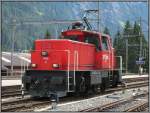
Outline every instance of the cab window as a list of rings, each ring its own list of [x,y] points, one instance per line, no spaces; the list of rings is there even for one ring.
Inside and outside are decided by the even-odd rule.
[[[92,36],[86,36],[84,40],[84,42],[94,44],[95,45],[97,50],[99,50],[99,41],[98,37]]]
[[[76,41],[78,41],[77,35],[67,35],[69,36],[64,36],[64,39],[68,39]]]
[[[107,39],[105,36],[102,36],[102,50],[108,50],[108,46]]]

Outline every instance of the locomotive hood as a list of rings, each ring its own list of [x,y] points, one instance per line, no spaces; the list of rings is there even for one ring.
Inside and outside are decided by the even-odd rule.
[[[33,66],[33,68],[31,69],[38,70],[68,70],[68,65],[69,67],[69,69],[73,70],[74,69],[75,61],[77,65],[77,61],[79,64],[80,62],[81,68],[86,69],[84,68],[88,65],[94,66],[94,62],[95,50],[95,46],[91,44],[81,42],[65,39],[58,40],[56,39],[45,39],[43,40],[36,40],[35,43],[35,50],[31,52],[31,62]],[[85,60],[85,54],[87,58]]]

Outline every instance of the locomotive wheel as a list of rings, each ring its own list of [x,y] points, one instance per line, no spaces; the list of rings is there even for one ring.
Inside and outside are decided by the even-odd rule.
[[[107,82],[106,78],[102,78],[102,84],[100,85],[100,89],[102,93],[104,93],[106,88],[106,82]]]
[[[100,89],[102,93],[104,93],[106,88],[105,84],[101,84],[101,85]]]
[[[33,96],[32,99],[35,100],[39,100],[41,98],[38,96]]]
[[[114,75],[113,79],[112,88],[117,87],[118,83],[118,76],[116,75]]]
[[[80,95],[83,96],[87,96],[91,94],[93,92],[92,89],[89,84],[88,85],[84,77],[82,77],[81,80],[79,90]]]
[[[80,89],[80,93],[84,95],[86,92],[87,94],[87,88],[85,84],[81,86]]]
[[[101,92],[100,89],[100,85],[94,85],[93,88],[93,92],[96,93],[100,93]]]
[[[84,93],[86,92],[87,86],[86,88],[85,78],[83,77],[81,77],[81,80],[79,88],[79,92]]]

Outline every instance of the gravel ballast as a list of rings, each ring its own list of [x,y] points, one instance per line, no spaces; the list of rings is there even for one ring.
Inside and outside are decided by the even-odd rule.
[[[58,104],[56,108],[54,109],[52,109],[52,106],[46,107],[48,108],[38,109],[34,111],[81,111],[85,109],[87,109],[93,107],[97,107],[102,106],[106,104],[114,102],[122,99],[129,98],[135,95],[136,94],[140,94],[146,92],[148,92],[148,87],[141,87],[139,91],[139,88],[136,88],[125,90],[124,94],[123,91],[119,91],[115,92],[112,94],[108,94],[96,97],[90,98],[91,99],[86,99],[78,101],[68,102],[69,103]]]

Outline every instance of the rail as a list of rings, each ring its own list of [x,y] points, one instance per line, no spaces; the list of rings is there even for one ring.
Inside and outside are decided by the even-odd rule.
[[[10,100],[11,101],[2,102],[2,111],[8,111],[6,112],[11,111],[16,111],[14,110],[21,111],[23,110],[26,111],[29,109],[30,109],[31,112],[31,109],[34,109],[34,105],[28,104],[31,103],[27,101],[29,101],[32,99],[30,98],[26,97],[26,98],[22,99],[17,99],[16,101],[16,99],[12,101]],[[76,101],[77,99],[77,101],[85,98],[86,97],[72,98],[72,95],[71,97],[63,98],[60,99],[60,102],[64,102],[65,104],[65,100],[67,103],[69,99],[72,103],[72,101]],[[105,94],[110,94],[114,92],[115,91],[121,91],[122,89],[121,85],[120,87],[119,85],[120,89],[113,88],[113,90],[107,90]],[[137,88],[137,82],[133,82],[136,84],[131,86],[134,86],[131,88]],[[39,104],[39,107],[36,106],[36,108],[42,108],[43,106],[43,104]],[[97,94],[95,95],[96,94],[92,95],[92,97],[98,96],[102,96],[98,94],[97,96]],[[19,107],[21,103],[23,104],[21,108],[18,108],[18,105]],[[49,99],[47,104],[47,101],[45,105],[51,104],[49,103]],[[89,97],[88,95],[88,98],[92,98],[91,97],[91,93]],[[142,84],[140,85],[138,85],[142,87],[144,85]],[[36,111],[40,111],[40,112],[44,110],[39,110],[39,109]],[[130,87],[126,88],[129,89],[130,89]],[[26,101],[27,98],[29,99]],[[37,99],[36,102],[38,102]],[[41,101],[44,102],[46,101]],[[83,111],[85,112],[84,109]],[[28,108],[29,106],[30,108]],[[25,101],[22,101],[23,100]],[[34,101],[35,103],[35,100]]]
[[[132,101],[137,98],[142,97],[149,94],[147,93],[149,92],[145,92],[145,93],[138,94],[130,97],[123,98],[119,100],[117,100],[113,102],[107,103],[109,104],[100,105],[96,107],[93,107],[81,110],[80,112],[106,112],[106,110],[114,108],[122,104]],[[126,110],[124,111],[129,112],[134,111],[136,109],[141,106],[145,106],[149,103],[147,102],[143,102],[145,103],[139,104],[139,106],[136,106]]]
[[[135,112],[144,111],[145,108],[148,108],[148,101],[140,103],[139,104],[129,108],[130,109],[128,109],[123,112]]]

